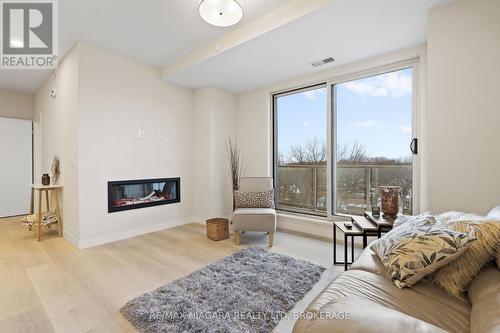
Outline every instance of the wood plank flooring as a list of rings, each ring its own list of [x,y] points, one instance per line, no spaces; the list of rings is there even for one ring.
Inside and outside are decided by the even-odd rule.
[[[211,241],[206,238],[204,226],[199,224],[189,224],[83,250],[76,249],[65,240],[57,237],[55,230],[42,235],[42,241],[36,242],[33,232],[28,232],[22,227],[20,218],[0,219],[0,332],[136,332],[133,328],[121,315],[118,310],[130,299],[190,273],[220,258],[231,254],[241,248],[252,245],[267,247],[267,238],[266,234],[250,233],[241,236],[241,247],[236,246],[232,234],[230,239],[218,242]],[[342,271],[342,267],[332,267],[332,247],[330,242],[278,231],[275,236],[275,246],[270,250],[314,262],[328,268],[332,276]],[[290,325],[282,325],[277,331],[290,331]]]

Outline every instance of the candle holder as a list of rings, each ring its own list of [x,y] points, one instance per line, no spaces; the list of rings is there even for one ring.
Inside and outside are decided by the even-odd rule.
[[[400,186],[380,186],[381,196],[381,209],[383,213],[383,219],[393,220],[396,218],[399,210],[399,196]]]

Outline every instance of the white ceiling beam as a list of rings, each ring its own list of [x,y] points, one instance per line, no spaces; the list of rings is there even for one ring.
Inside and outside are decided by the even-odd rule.
[[[162,70],[162,79],[167,80],[169,76],[180,71],[238,46],[244,43],[269,32],[308,14],[321,8],[333,0],[292,0],[277,9],[235,30],[212,42],[180,59],[174,63],[166,66]]]

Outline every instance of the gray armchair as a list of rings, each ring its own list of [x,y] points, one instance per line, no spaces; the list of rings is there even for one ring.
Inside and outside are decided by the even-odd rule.
[[[233,228],[235,232],[235,241],[238,246],[240,243],[240,232],[251,231],[258,231],[267,232],[269,236],[269,247],[272,247],[274,234],[276,230],[276,211],[272,208],[237,208],[233,213]],[[245,177],[240,179],[240,186],[239,191],[246,192],[261,192],[268,191],[273,189],[273,179],[270,177]]]

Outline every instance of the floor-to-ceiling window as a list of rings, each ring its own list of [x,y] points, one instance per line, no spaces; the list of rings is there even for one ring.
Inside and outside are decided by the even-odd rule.
[[[274,138],[276,205],[278,209],[293,211],[304,212],[321,215],[326,215],[328,198],[327,189],[327,135],[328,130],[327,111],[327,102],[326,83],[316,86],[274,95]]]
[[[334,185],[335,197],[334,207],[338,213],[359,214],[371,209],[371,205],[380,201],[380,185],[400,186],[400,204],[402,212],[411,214],[413,201],[413,156],[410,146],[412,139],[413,96],[412,91],[412,67],[390,72],[332,85],[332,108],[336,116],[332,126],[334,130],[333,143],[336,149]]]
[[[273,95],[274,170],[277,209],[320,215],[340,213],[359,214],[371,209],[371,205],[380,202],[380,185],[400,186],[400,211],[412,214],[416,197],[415,184],[416,176],[415,159],[417,146],[414,122],[415,116],[414,63],[378,72],[373,75],[347,77],[327,83]],[[328,143],[328,133],[332,134]]]

